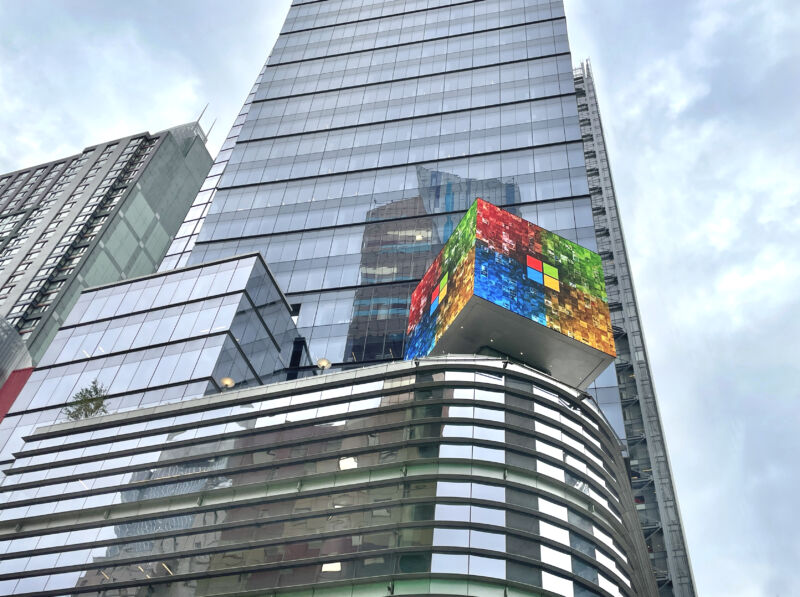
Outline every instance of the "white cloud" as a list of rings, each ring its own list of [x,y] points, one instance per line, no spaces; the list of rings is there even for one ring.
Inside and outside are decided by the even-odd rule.
[[[649,64],[638,74],[623,100],[626,109],[620,115],[627,119],[643,119],[649,114],[665,112],[666,117],[677,119],[686,108],[710,92],[708,84],[701,78],[683,69],[681,57],[673,55],[660,58]]]
[[[1,59],[0,128],[5,132],[0,139],[0,158],[12,168],[23,167],[78,152],[86,146],[145,130],[156,131],[193,119],[198,115],[203,103],[198,96],[198,76],[179,58],[148,47],[132,27],[116,31],[89,35],[84,44],[75,47],[70,58],[82,67],[67,73],[55,68],[42,68],[38,77],[31,77],[32,56],[4,51]],[[52,57],[39,56],[47,67]]]
[[[152,132],[196,119],[206,104],[210,104],[201,124],[207,128],[217,120],[208,143],[213,154],[221,145],[263,63],[281,25],[290,0],[238,0],[236,10],[220,11],[218,3],[207,0],[144,1],[133,10],[125,3],[83,2],[78,9],[74,4],[28,0],[24,3],[0,3],[0,173],[76,153],[92,144],[147,130]]]
[[[737,0],[609,5],[575,0],[567,4],[572,46],[580,57],[591,52],[631,261],[699,594],[711,596],[785,597],[800,593],[800,549],[792,539],[800,530],[793,496],[800,487],[800,474],[794,460],[800,448],[796,425],[800,417],[800,398],[796,378],[800,341],[800,182],[797,177],[800,149],[795,138],[800,122],[795,100],[800,90],[800,4],[793,2],[759,3]]]

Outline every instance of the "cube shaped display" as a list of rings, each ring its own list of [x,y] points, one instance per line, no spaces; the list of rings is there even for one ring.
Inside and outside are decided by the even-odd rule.
[[[478,198],[469,209],[413,293],[406,337],[405,359],[449,353],[474,354],[485,348],[503,353],[548,373],[570,385],[585,387],[614,359],[615,351],[601,260],[598,254]]]

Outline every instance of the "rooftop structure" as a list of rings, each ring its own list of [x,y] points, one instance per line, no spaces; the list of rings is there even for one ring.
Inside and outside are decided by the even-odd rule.
[[[215,393],[233,386],[244,387],[288,379],[312,371],[303,340],[298,336],[289,307],[259,254],[228,259],[127,280],[84,291],[0,426],[0,452],[6,460],[22,446],[22,438],[33,431],[36,425],[122,411]],[[93,404],[83,405],[78,397],[95,384],[99,392]]]

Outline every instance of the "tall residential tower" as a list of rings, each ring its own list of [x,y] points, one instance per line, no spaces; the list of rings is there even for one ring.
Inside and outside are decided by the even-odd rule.
[[[175,236],[210,165],[211,159],[205,146],[205,135],[196,122],[152,134],[142,133],[88,147],[82,153],[37,166],[0,175],[0,313],[24,338],[34,363],[38,362],[82,290],[89,287],[155,271],[169,242]]]
[[[198,123],[189,123],[152,134],[145,132],[88,147],[82,153],[0,176],[0,310],[2,337],[9,337],[0,348],[0,463],[9,457],[2,449],[13,435],[19,438],[37,417],[25,416],[25,407],[17,403],[16,413],[5,418],[33,365],[37,366],[84,289],[155,272],[170,242],[177,235],[212,162],[205,145],[206,137]],[[4,385],[7,375],[15,375]]]

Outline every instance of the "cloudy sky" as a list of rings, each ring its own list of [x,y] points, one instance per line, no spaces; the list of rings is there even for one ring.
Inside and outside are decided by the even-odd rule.
[[[800,348],[800,140],[800,4],[793,0],[677,0],[670,2],[567,0],[569,25],[574,58],[591,57],[597,81],[624,225],[699,594],[705,597],[787,597],[800,594],[800,519],[795,493],[800,487],[800,393],[798,387]],[[209,145],[215,153],[271,48],[288,4],[287,0],[238,0],[225,4],[202,0],[136,2],[0,0],[0,173],[81,151],[87,145],[144,130],[155,131],[196,117],[208,102],[205,126],[217,119]]]
[[[796,135],[800,127],[800,3],[792,0],[699,0],[672,2],[619,1],[602,3],[574,0],[566,5],[573,55],[592,57],[631,261],[699,593],[703,596],[800,596],[800,553],[797,491],[800,487],[800,395],[797,378],[800,371],[800,144]]]

